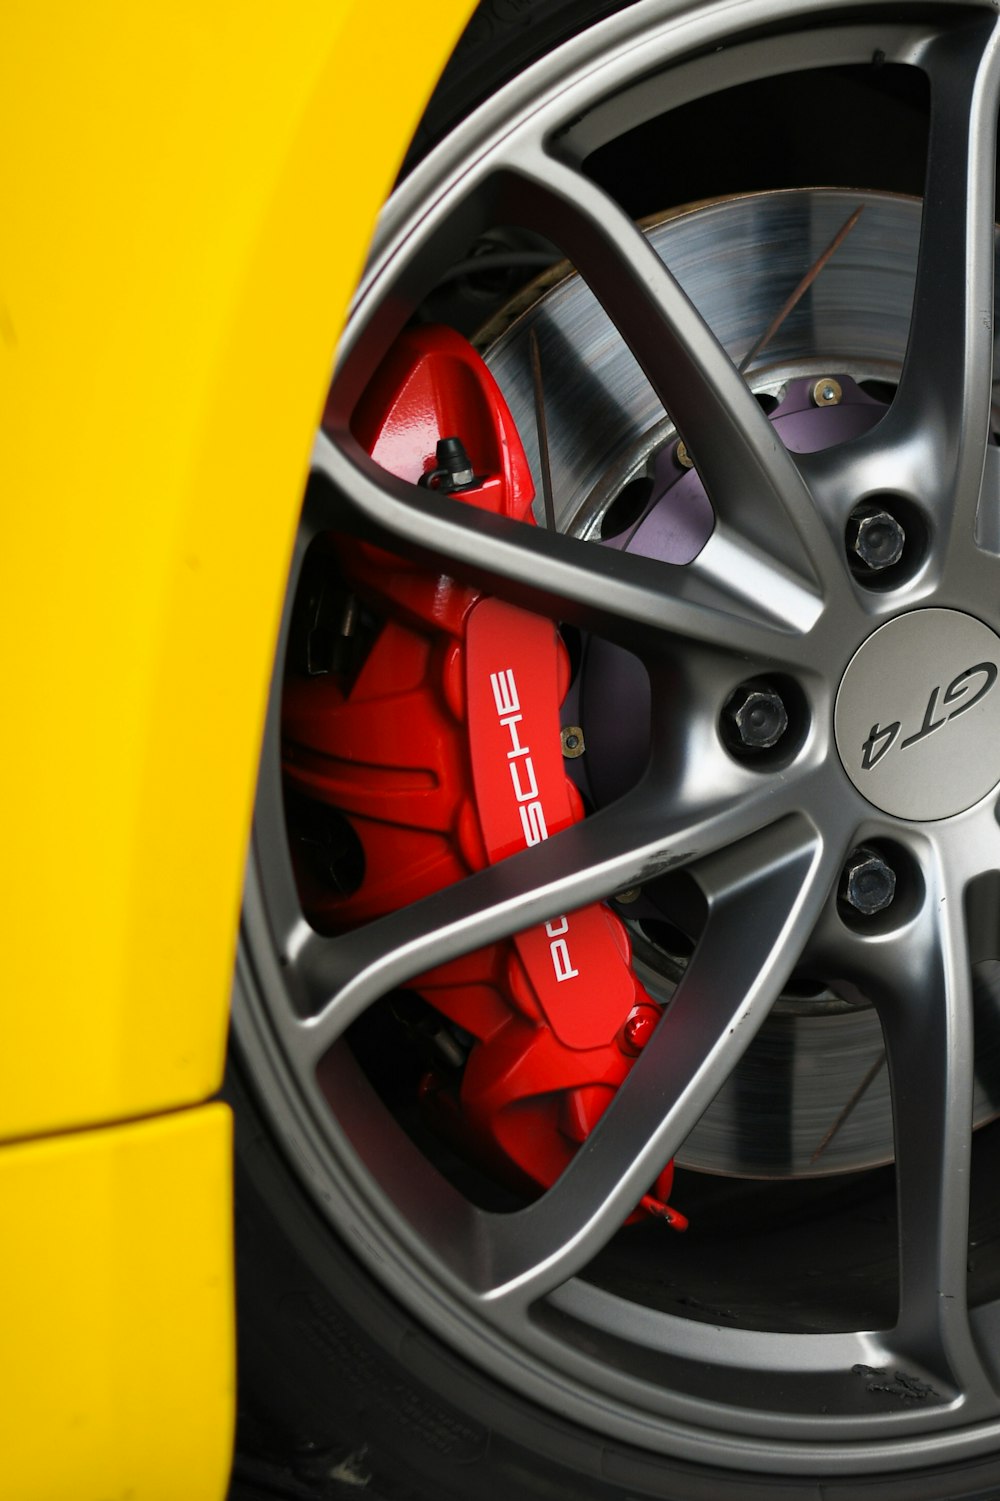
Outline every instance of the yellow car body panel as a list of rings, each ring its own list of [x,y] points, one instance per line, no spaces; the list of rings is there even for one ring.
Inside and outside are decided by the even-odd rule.
[[[11,1501],[221,1501],[230,1470],[233,1404],[231,1265],[231,1121],[228,1109],[216,1103],[152,1120],[8,1146],[0,1154],[0,1214],[4,1295],[0,1356],[0,1452],[3,1456],[2,1494]]]
[[[0,769],[5,795],[1,908],[6,939],[0,1091],[0,1203],[21,1238],[0,1250],[6,1300],[0,1381],[6,1494],[57,1501],[112,1495],[218,1498],[220,1444],[232,1425],[230,1304],[222,1107],[197,1108],[220,1083],[240,891],[262,718],[291,540],[334,344],[374,221],[428,93],[471,9],[470,0],[437,0],[432,8],[357,0],[237,0],[143,8],[102,0],[94,6],[16,7],[6,18],[0,58],[0,494],[3,498],[0,601],[5,647]],[[196,1107],[157,1124],[122,1124],[178,1107]],[[155,1306],[155,1339],[137,1315]],[[62,1443],[78,1418],[80,1447]]]
[[[467,0],[439,0],[433,8],[327,0],[280,8],[265,0],[191,4],[19,7],[8,17],[0,60],[0,412],[0,490],[5,502],[0,594],[6,629],[2,771],[5,796],[3,920],[9,936],[0,1092],[0,1136],[16,1138],[202,1100],[220,1080],[239,894],[260,730],[283,582],[314,426],[327,383],[334,341],[378,209],[428,91],[469,8]]]

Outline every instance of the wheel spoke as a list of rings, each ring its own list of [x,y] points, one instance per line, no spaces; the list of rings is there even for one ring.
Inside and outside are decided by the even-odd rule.
[[[971,973],[961,894],[946,888],[943,874],[939,874],[918,921],[886,946],[873,962],[876,998],[883,1025],[892,1091],[900,1239],[900,1310],[897,1328],[887,1341],[902,1366],[909,1362],[956,1386],[972,1400],[989,1387],[970,1334],[966,1290],[974,1048]]]
[[[583,1266],[619,1227],[707,1107],[758,1030],[814,924],[836,868],[813,827],[794,815],[723,851],[699,866],[698,878],[708,899],[709,917],[701,941],[664,1019],[607,1111],[556,1185],[538,1202],[516,1215],[480,1220],[481,1244],[474,1259],[481,1297],[528,1302],[555,1288]]]
[[[562,913],[568,913],[723,848],[780,816],[771,788],[740,800],[720,799],[715,805],[665,818],[649,796],[640,791],[537,845],[407,907],[340,937],[324,937],[312,931],[289,958],[304,999],[305,1016],[295,1031],[296,1045],[309,1059],[318,1059],[368,1005],[393,988],[430,969]]]
[[[843,455],[836,450],[807,457],[802,468],[819,491],[834,486],[846,506],[852,503],[849,493],[904,488],[933,514],[939,549],[948,554],[951,538],[968,553],[975,531],[989,427],[993,357],[994,242],[994,192],[998,96],[1000,89],[1000,29],[995,19],[979,19],[934,37],[920,57],[931,83],[931,122],[919,256],[909,336],[900,383],[889,412],[871,433],[851,444]]]
[[[311,528],[344,531],[407,550],[409,554],[523,607],[592,630],[648,655],[651,641],[669,639],[706,644],[723,653],[753,656],[764,662],[796,660],[802,638],[815,624],[823,607],[819,595],[761,549],[721,536],[711,538],[696,566],[671,564],[606,548],[497,516],[398,480],[374,463],[347,434],[319,433],[314,446],[313,471],[330,483],[312,489],[306,510]]]
[[[994,19],[941,37],[923,60],[931,80],[932,116],[921,241],[909,343],[895,406],[908,439],[920,443],[926,436],[932,448],[933,484],[942,502],[939,523],[947,520],[971,542],[989,429],[993,354],[994,209],[998,86],[1000,82],[1000,31]]]
[[[520,159],[510,189],[512,206],[561,245],[611,318],[688,446],[722,525],[784,564],[810,588],[820,579],[826,592],[840,590],[843,572],[838,554],[797,467],[719,341],[641,231],[610,196],[579,171],[546,153]]]

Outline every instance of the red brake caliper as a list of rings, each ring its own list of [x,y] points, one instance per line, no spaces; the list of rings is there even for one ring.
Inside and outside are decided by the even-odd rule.
[[[388,912],[546,839],[584,816],[579,794],[563,770],[558,709],[570,680],[567,655],[554,624],[367,544],[336,538],[336,562],[350,592],[385,621],[353,683],[332,674],[287,678],[283,703],[283,761],[288,788],[345,815],[364,851],[364,877],[348,896],[324,886],[304,867],[297,871],[306,911],[326,931],[343,931]],[[563,915],[416,978],[410,987],[473,1040],[457,1090],[444,1071],[424,1077],[422,1104],[437,1128],[496,1173],[523,1186],[551,1186],[599,1119],[660,1016],[660,1008],[634,976],[626,929],[606,906],[597,904]],[[532,523],[530,470],[506,403],[482,360],[459,334],[438,327],[404,333],[376,375],[356,415],[355,434],[377,461],[396,475],[450,491],[457,501]],[[668,1164],[642,1205],[682,1229],[687,1221],[667,1204],[673,1168]],[[458,434],[462,446],[440,444]]]

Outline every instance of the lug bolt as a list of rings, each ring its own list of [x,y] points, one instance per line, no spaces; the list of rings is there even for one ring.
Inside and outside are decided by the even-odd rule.
[[[831,377],[823,377],[815,382],[811,393],[813,401],[818,407],[830,406],[838,404],[842,401],[842,389],[839,382]]]
[[[651,1005],[641,1003],[634,1006],[625,1023],[622,1036],[624,1050],[636,1055],[645,1047],[652,1035],[660,1019],[660,1011]]]
[[[842,873],[839,894],[841,900],[863,916],[872,916],[890,906],[894,898],[896,886],[896,874],[879,852],[861,845],[853,851],[846,862]]]
[[[683,440],[679,440],[676,446],[674,455],[678,463],[687,470],[694,466],[694,462],[690,456],[686,445]]]
[[[856,507],[849,518],[846,535],[848,549],[870,570],[877,571],[887,568],[898,562],[902,555],[905,542],[905,530],[893,516],[876,504],[866,503]]]
[[[743,747],[755,750],[771,748],[782,738],[788,726],[788,715],[781,697],[773,689],[743,685],[731,696],[724,709],[724,722],[732,737]]]
[[[625,889],[615,894],[615,900],[622,904],[631,904],[638,900],[642,893],[642,888],[639,886],[633,886]]]
[[[574,759],[583,755],[585,750],[585,743],[582,728],[577,725],[571,725],[561,728],[561,747],[564,758]]]

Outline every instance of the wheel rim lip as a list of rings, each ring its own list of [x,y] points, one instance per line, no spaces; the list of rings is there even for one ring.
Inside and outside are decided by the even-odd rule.
[[[938,1430],[923,1439],[915,1430],[930,1414],[919,1412],[893,1414],[891,1429],[908,1435],[901,1441],[862,1438],[856,1418],[822,1425],[833,1435],[824,1442],[786,1422],[784,1444],[764,1432],[760,1413],[748,1408],[747,1434],[734,1428],[731,1408],[719,1408],[719,1425],[708,1422],[709,1404],[688,1402],[680,1392],[671,1414],[636,1411],[623,1400],[612,1400],[597,1385],[585,1389],[551,1361],[553,1351],[543,1338],[519,1350],[505,1334],[482,1321],[481,1311],[454,1306],[454,1290],[406,1235],[394,1206],[387,1206],[376,1184],[359,1168],[350,1147],[321,1106],[318,1090],[307,1090],[283,1053],[281,1038],[273,1031],[264,996],[285,986],[277,965],[267,965],[267,902],[258,867],[252,858],[247,887],[247,948],[240,960],[233,1030],[273,1116],[274,1090],[281,1094],[280,1111],[293,1123],[284,1136],[307,1180],[328,1171],[328,1148],[335,1147],[342,1176],[337,1188],[341,1199],[319,1204],[340,1232],[377,1242],[373,1268],[404,1303],[428,1309],[460,1350],[473,1342],[495,1365],[498,1374],[550,1406],[556,1399],[580,1423],[593,1424],[596,1410],[623,1438],[673,1455],[718,1465],[826,1473],[917,1466],[959,1454],[966,1458],[996,1446],[1000,1422],[983,1423],[972,1434]],[[372,261],[356,302],[359,329],[397,255],[408,222],[427,192],[430,176],[444,177],[447,184],[433,203],[436,211],[453,193],[454,162],[447,152],[420,167],[383,219]],[[500,139],[511,129],[511,88],[477,118],[480,141]],[[674,20],[692,29],[711,27],[723,6],[670,7]],[[664,6],[640,4],[630,39],[615,50],[619,58],[651,29]],[[598,44],[593,32],[565,49],[574,81]],[[814,9],[804,5],[791,17],[783,4],[754,5],[754,16],[779,18],[791,24]],[[276,741],[276,706],[272,702],[269,736]],[[868,1420],[861,1428],[878,1434],[885,1425]],[[960,1403],[935,1411],[960,1413]],[[611,35],[611,22],[593,29]],[[490,149],[485,145],[475,159],[481,163]],[[400,1250],[416,1254],[412,1266]],[[541,64],[526,77],[540,76]]]

